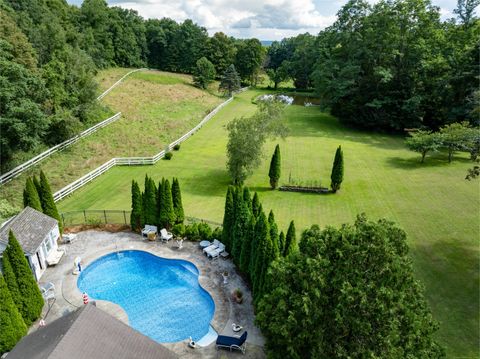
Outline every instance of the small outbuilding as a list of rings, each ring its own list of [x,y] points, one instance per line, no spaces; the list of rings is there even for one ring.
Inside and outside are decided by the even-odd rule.
[[[8,238],[10,230],[13,232],[20,245],[23,249],[36,280],[39,281],[48,264],[57,264],[63,252],[58,250],[58,241],[60,234],[57,220],[42,213],[30,207],[26,207],[24,210],[4,225],[0,230],[0,258],[8,243]]]
[[[119,359],[171,359],[178,358],[175,354],[162,345],[156,342],[125,324],[92,304],[88,304],[62,317],[26,336],[19,342],[7,356],[8,359],[22,359],[26,358],[33,359]]]

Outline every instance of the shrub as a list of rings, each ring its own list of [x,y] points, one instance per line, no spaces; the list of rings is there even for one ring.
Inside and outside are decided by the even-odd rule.
[[[179,237],[183,237],[185,234],[185,229],[186,231],[185,225],[181,224],[175,224],[172,229],[172,233],[176,236]]]
[[[203,222],[198,224],[198,230],[201,240],[210,240],[212,236],[212,230],[208,224]]]
[[[200,239],[198,227],[197,223],[193,223],[193,224],[185,226],[185,235],[187,238],[188,239],[192,241],[197,241]]]
[[[216,239],[221,240],[222,238],[223,232],[221,227],[218,227],[212,232],[211,239]]]
[[[177,151],[180,150],[181,145],[180,144],[176,144],[173,148],[173,150]]]
[[[165,155],[164,159],[166,160],[170,160],[173,156],[173,153],[171,152],[166,152]]]

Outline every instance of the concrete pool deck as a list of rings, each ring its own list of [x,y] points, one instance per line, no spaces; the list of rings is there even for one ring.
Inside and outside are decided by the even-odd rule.
[[[265,354],[263,350],[264,339],[260,331],[254,324],[254,315],[251,294],[243,279],[237,273],[234,265],[230,259],[225,260],[221,259],[210,260],[204,255],[197,242],[183,241],[183,249],[178,249],[175,240],[171,240],[167,243],[149,241],[132,232],[119,232],[115,233],[93,230],[78,232],[76,240],[72,243],[58,246],[67,252],[56,267],[48,267],[41,279],[40,283],[51,282],[55,284],[56,300],[47,314],[48,306],[44,307],[43,315],[47,316],[45,320],[47,324],[83,305],[82,294],[77,286],[78,275],[72,275],[75,257],[82,257],[82,266],[85,267],[98,258],[112,252],[124,250],[143,250],[164,258],[181,259],[189,261],[196,265],[200,272],[199,279],[200,284],[212,297],[215,303],[215,312],[211,324],[218,334],[233,335],[232,323],[241,324],[248,333],[246,355],[242,355],[241,351],[216,350],[214,342],[206,347],[193,349],[189,348],[186,340],[182,342],[162,344],[181,357],[204,358],[227,358],[239,356],[250,358],[264,358]],[[108,301],[97,301],[97,306],[119,319],[128,324],[128,317],[126,313],[120,306]],[[243,293],[244,300],[242,304],[235,303],[231,298],[231,294],[236,288],[240,288]],[[228,272],[228,284],[223,284],[222,274]],[[35,330],[38,326],[37,322],[30,330]]]

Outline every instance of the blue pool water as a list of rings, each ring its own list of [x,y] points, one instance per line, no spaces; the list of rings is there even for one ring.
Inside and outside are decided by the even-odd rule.
[[[165,259],[142,251],[136,251],[130,250],[106,255],[96,260],[84,269],[78,279],[77,285],[81,292],[86,292],[91,299],[107,300],[118,304],[128,313],[129,325],[158,342],[164,343],[180,341],[190,337],[197,341],[209,332],[209,325],[214,313],[215,306],[212,298],[198,283],[199,270],[189,261]]]

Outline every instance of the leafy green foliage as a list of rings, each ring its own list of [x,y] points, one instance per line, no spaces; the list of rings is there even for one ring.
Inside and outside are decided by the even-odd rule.
[[[175,215],[176,218],[175,223],[183,223],[185,219],[184,211],[182,201],[181,192],[179,182],[177,178],[173,178],[172,183],[172,196],[173,204]]]
[[[164,158],[165,160],[169,160],[173,157],[173,153],[171,152],[166,152]]]
[[[284,357],[295,358],[313,357],[318,358],[400,357],[405,358],[440,358],[444,356],[443,349],[432,339],[438,327],[433,319],[424,296],[421,285],[415,278],[407,247],[405,232],[386,220],[371,222],[360,215],[354,225],[345,225],[338,229],[329,227],[322,231],[315,225],[303,233],[299,252],[281,260],[274,262],[268,274],[263,298],[259,301],[256,321],[266,338],[266,345],[269,357],[276,358]]]
[[[23,200],[24,208],[28,206],[38,211],[42,212],[42,208],[39,195],[31,177],[26,178],[26,183],[25,188],[23,194]]]
[[[193,81],[195,85],[203,89],[206,89],[210,83],[214,81],[216,74],[215,67],[206,57],[202,57],[196,62],[196,66],[194,70]]]
[[[219,91],[223,91],[228,97],[232,96],[233,92],[238,91],[240,88],[240,79],[233,64],[231,64],[225,71],[222,76],[220,82],[219,87]]]
[[[192,241],[196,241],[200,240],[200,236],[199,232],[198,225],[197,223],[193,223],[193,224],[185,226],[185,235],[187,239]]]
[[[227,190],[225,202],[223,222],[223,232],[222,234],[223,242],[228,252],[231,252],[233,244],[233,231],[235,220],[235,206],[233,198],[233,194],[234,188],[233,186],[229,186]]]
[[[257,192],[255,192],[252,201],[252,213],[255,218],[257,218],[261,211],[261,206]]]
[[[257,220],[255,227],[255,233],[254,244],[252,247],[252,253],[250,265],[251,265],[250,273],[253,286],[253,293],[254,299],[260,298],[265,279],[267,258],[269,257],[270,245],[270,237],[268,221],[262,210]]]
[[[43,171],[40,171],[40,188],[39,195],[43,211],[43,213],[57,220],[60,232],[63,233],[63,223],[62,219],[59,214],[57,207],[54,201],[50,186],[48,180]]]
[[[334,192],[338,191],[341,187],[341,183],[343,182],[344,168],[343,153],[341,146],[339,146],[336,151],[331,174],[331,188],[333,192]]]
[[[144,191],[142,195],[143,219],[145,224],[153,225],[157,223],[157,218],[156,214],[157,210],[156,196],[157,192],[153,179],[146,175],[144,183]]]
[[[259,166],[263,151],[263,147],[267,139],[286,135],[287,130],[281,119],[283,112],[284,105],[276,101],[260,102],[257,112],[253,116],[246,118],[236,118],[227,125],[228,134],[227,155],[227,168],[235,185],[242,185],[246,178],[252,174],[253,170]]]
[[[468,149],[471,131],[468,125],[468,122],[463,122],[461,123],[454,123],[445,126],[440,129],[440,133],[441,137],[442,145],[447,148],[448,152],[448,162],[451,162],[455,151]],[[479,131],[476,128],[475,131]]]
[[[252,247],[255,234],[255,218],[252,214],[246,227],[243,241],[240,255],[239,264],[239,269],[251,280],[250,276],[251,274],[249,270],[250,266],[250,260],[252,253]]]
[[[158,221],[159,219],[160,226],[169,229],[175,224],[176,217],[173,205],[173,201],[171,187],[167,178],[161,188],[162,189],[161,204],[159,216]]]
[[[14,303],[2,274],[0,272],[0,353],[4,353],[10,351],[21,338],[26,334],[27,330],[26,326]]]
[[[185,234],[185,225],[182,223],[176,223],[172,228],[172,234],[176,237],[183,237]]]
[[[248,39],[246,40],[238,40],[236,43],[236,47],[237,51],[235,59],[235,67],[238,71],[239,75],[243,81],[248,82],[252,85],[256,85],[256,80],[265,56],[265,50],[258,39]]]
[[[420,130],[416,132],[410,134],[412,136],[406,139],[406,144],[409,149],[413,151],[421,153],[422,158],[420,163],[424,163],[424,160],[427,153],[431,151],[437,151],[441,145],[441,137],[437,133],[433,133],[429,131],[424,131]]]
[[[243,244],[245,240],[247,233],[248,223],[250,219],[250,213],[247,201],[249,200],[244,198],[242,189],[237,189],[238,195],[234,197],[235,199],[235,213],[234,224],[232,233],[233,237],[232,251],[231,251],[234,263],[240,268],[240,260]]]
[[[278,257],[280,253],[279,235],[278,231],[278,227],[275,221],[273,210],[269,211],[268,221],[270,233],[270,239],[272,247],[272,253],[269,254],[274,258],[274,259]]]
[[[132,198],[131,202],[131,206],[132,210],[131,209],[130,224],[132,230],[138,232],[143,228],[145,221],[144,222],[143,212],[142,195],[138,183],[134,180],[132,180],[131,193]]]
[[[202,222],[197,224],[198,232],[199,235],[201,240],[205,240],[210,241],[212,238],[212,230],[210,226],[206,223]]]
[[[270,184],[272,188],[273,189],[274,189],[278,186],[278,182],[280,178],[281,172],[281,158],[279,145],[277,144],[273,155],[270,164],[269,172]]]
[[[294,221],[292,220],[289,225],[286,236],[285,241],[284,249],[283,252],[283,256],[286,257],[293,253],[298,251],[298,246],[296,238],[296,231]]]
[[[6,257],[10,264],[16,280],[17,288],[18,286],[19,297],[13,299],[20,301],[19,310],[24,320],[25,324],[29,325],[39,317],[43,307],[44,301],[33,275],[23,251],[15,237],[12,231],[10,231],[8,244],[3,254],[4,258]],[[10,282],[9,278],[6,285]]]
[[[228,36],[221,32],[217,32],[212,37],[208,39],[206,46],[206,55],[208,59],[214,66],[217,74],[223,74],[230,65],[234,63],[236,51],[236,48],[234,43],[234,39]]]

